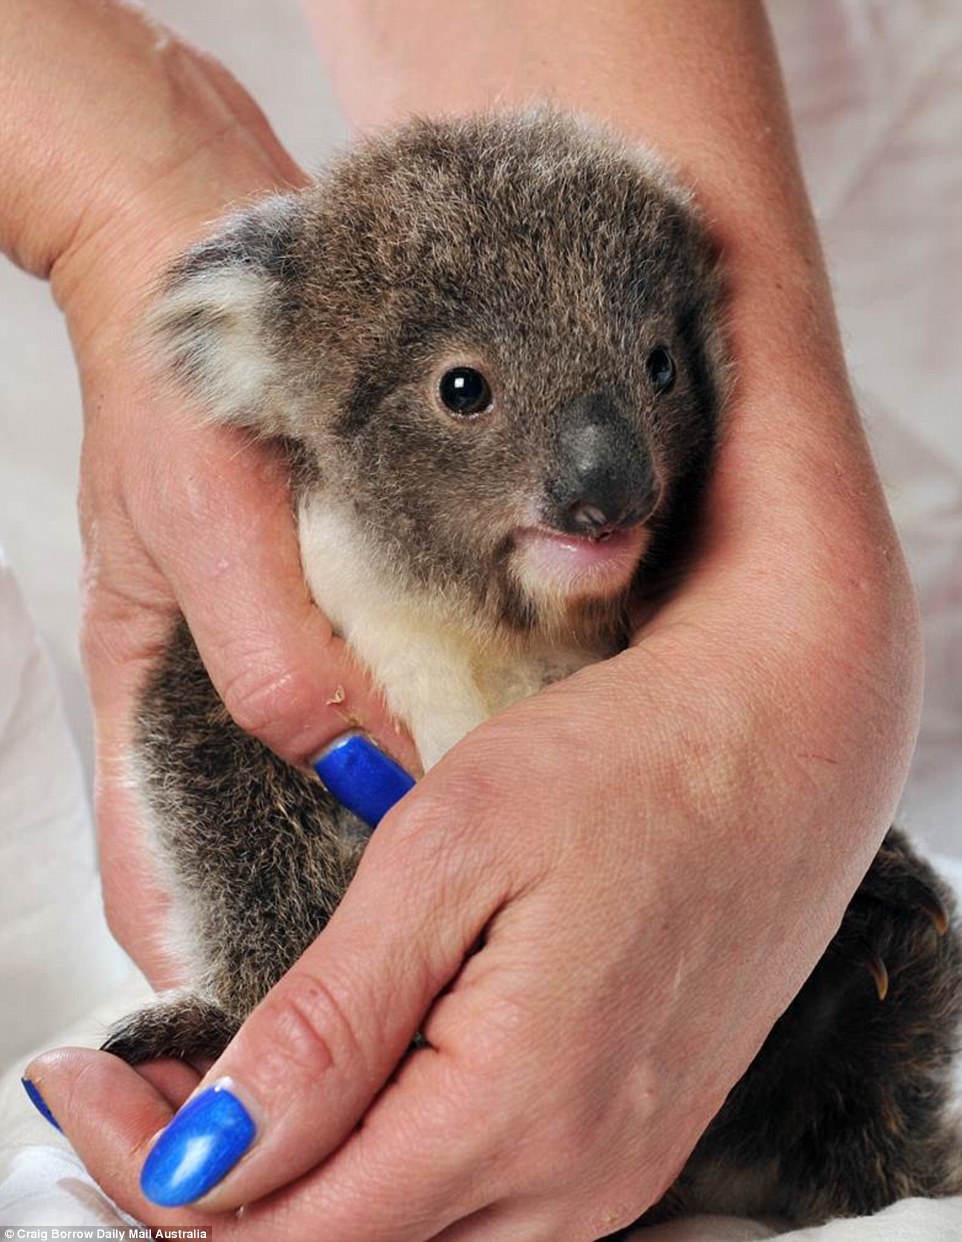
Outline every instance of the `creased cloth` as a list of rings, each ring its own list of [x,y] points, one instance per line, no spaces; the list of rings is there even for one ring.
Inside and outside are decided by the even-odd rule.
[[[960,268],[958,207],[962,177],[961,5],[948,0],[769,0],[808,181],[832,276],[849,364],[881,473],[920,594],[927,653],[926,708],[901,820],[943,853],[962,854],[962,433],[958,417]],[[100,1225],[125,1223],[64,1141],[32,1110],[17,1080],[28,1050],[66,1042],[98,1044],[109,1019],[129,1012],[148,995],[137,975],[110,993],[127,969],[103,927],[83,783],[49,667],[7,570],[0,565],[0,1065],[11,1065],[0,1082],[0,1225]],[[873,1217],[789,1232],[775,1224],[716,1218],[677,1223],[644,1232],[645,1242],[751,1242],[778,1237],[785,1242],[958,1242],[962,1237],[962,1199],[902,1202]],[[0,457],[0,493],[16,494],[14,474]],[[45,511],[28,521],[42,558]],[[57,582],[75,574],[73,563],[54,566]],[[42,479],[31,479],[30,504],[43,494]]]

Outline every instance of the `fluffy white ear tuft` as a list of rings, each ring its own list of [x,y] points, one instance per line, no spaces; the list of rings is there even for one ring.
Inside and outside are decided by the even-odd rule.
[[[250,426],[271,434],[282,429],[273,425],[271,393],[277,386],[281,369],[276,350],[276,311],[291,244],[294,213],[291,198],[270,198],[249,210],[229,218],[215,235],[192,248],[171,269],[163,292],[150,317],[149,327],[169,368],[210,419]]]

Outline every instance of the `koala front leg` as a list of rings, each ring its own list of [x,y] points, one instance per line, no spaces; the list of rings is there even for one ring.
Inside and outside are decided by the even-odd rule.
[[[308,774],[286,763],[233,723],[210,682],[187,628],[180,624],[141,702],[137,761],[140,789],[161,865],[166,872],[185,934],[184,952],[191,970],[189,989],[160,998],[158,1003],[123,1020],[112,1032],[104,1047],[132,1063],[167,1055],[189,1060],[218,1055],[244,1018],[322,930],[348,885],[366,841],[367,830]]]

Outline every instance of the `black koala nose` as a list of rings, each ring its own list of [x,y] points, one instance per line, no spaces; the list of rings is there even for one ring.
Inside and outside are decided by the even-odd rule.
[[[545,516],[553,527],[567,533],[596,537],[635,525],[649,516],[656,499],[656,482],[652,462],[640,431],[616,406],[607,394],[599,393],[571,402],[560,411],[554,468],[547,488],[548,510]]]

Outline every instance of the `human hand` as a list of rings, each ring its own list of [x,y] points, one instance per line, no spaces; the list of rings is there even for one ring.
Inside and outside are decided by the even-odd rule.
[[[713,492],[708,535],[688,584],[629,650],[488,722],[452,751],[376,831],[352,887],[325,932],[253,1015],[206,1081],[230,1077],[259,1128],[248,1154],[198,1206],[205,1214],[247,1204],[239,1221],[217,1220],[228,1238],[290,1239],[323,1220],[326,1239],[376,1239],[591,1239],[630,1221],[659,1197],[823,947],[891,812],[911,731],[912,653],[897,650],[913,623],[890,534],[872,503],[856,521],[858,487],[824,491],[803,510],[773,509],[767,485],[747,490],[742,481],[794,451],[734,435]],[[137,1185],[138,1166],[172,1105],[128,1068],[91,1052],[41,1058],[28,1071],[92,1171],[122,1206],[152,1224],[186,1219],[148,1203]],[[863,843],[856,855],[825,845],[837,827]],[[384,1089],[418,1028],[430,1045],[409,1055]],[[817,461],[795,461],[807,486],[818,482]]]
[[[232,204],[306,182],[246,93],[221,67],[153,27],[134,9],[84,3],[72,7],[46,2],[23,15],[24,47],[18,48],[18,5],[9,10],[11,55],[21,65],[42,52],[51,101],[46,153],[12,152],[16,211],[0,212],[0,239],[25,268],[48,276],[68,322],[82,382],[85,416],[80,505],[84,542],[84,654],[93,700],[97,741],[97,810],[106,911],[116,937],[158,987],[178,983],[178,966],[165,951],[167,897],[154,873],[130,779],[130,743],[137,695],[179,612],[184,614],[220,695],[237,721],[292,762],[304,762],[346,728],[361,725],[411,768],[417,761],[409,740],[389,721],[381,700],[309,598],[300,567],[284,467],[275,451],[238,432],[207,426],[159,379],[141,323],[165,266]],[[84,59],[90,88],[75,99],[74,60],[60,64],[60,44]]]
[[[415,753],[389,720],[382,701],[309,597],[301,573],[283,462],[277,452],[238,432],[194,423],[139,359],[124,316],[118,319],[102,314],[93,356],[84,344],[78,348],[86,411],[80,506],[85,549],[83,646],[97,729],[97,818],[106,909],[113,933],[158,987],[176,983],[162,938],[165,896],[155,888],[130,775],[134,715],[139,695],[178,614],[183,614],[221,697],[234,719],[292,762],[303,762],[348,727],[364,727],[413,768]]]

